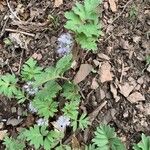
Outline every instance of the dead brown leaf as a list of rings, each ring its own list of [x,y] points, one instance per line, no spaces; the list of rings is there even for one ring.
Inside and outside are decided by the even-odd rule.
[[[110,5],[110,9],[111,7],[112,12],[116,12],[117,10],[117,8],[115,0],[108,0],[108,1]]]
[[[145,101],[145,97],[140,93],[139,92],[135,92],[130,95],[129,96],[127,99],[128,100],[132,103],[135,103],[141,101]]]
[[[6,135],[7,134],[7,130],[4,130],[0,131],[0,140],[4,140],[3,139]]]
[[[108,62],[104,62],[100,68],[100,81],[103,83],[109,81],[111,81],[113,78],[112,79],[113,75],[111,71],[111,66]]]
[[[98,81],[97,83],[96,78],[93,78],[91,86],[91,89],[97,89],[99,86]]]
[[[54,7],[59,7],[62,3],[63,5],[63,0],[55,0],[54,5]]]
[[[72,149],[75,150],[81,150],[81,148],[78,140],[73,134],[72,138],[72,142],[71,140],[72,145]]]
[[[81,65],[78,72],[77,73],[73,81],[74,81],[75,84],[77,84],[84,80],[89,74],[92,70],[93,69],[92,65],[88,64],[81,64]]]
[[[129,95],[133,90],[135,86],[131,85],[130,84],[126,82],[126,84],[125,82],[122,86],[121,83],[119,86],[118,84],[120,91],[120,92],[123,96],[128,97]]]

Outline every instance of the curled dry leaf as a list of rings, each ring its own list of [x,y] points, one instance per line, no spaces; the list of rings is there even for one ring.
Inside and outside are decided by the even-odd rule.
[[[139,92],[135,92],[130,95],[129,96],[127,99],[128,100],[132,103],[135,103],[141,101],[145,101],[145,97],[140,93]]]
[[[62,3],[63,5],[63,0],[55,0],[54,5],[54,7],[59,7]]]
[[[111,7],[112,12],[116,12],[117,10],[117,8],[115,0],[108,0],[108,1],[110,5],[110,9]]]
[[[92,70],[93,69],[92,65],[88,64],[81,64],[81,65],[78,72],[77,73],[73,81],[74,81],[75,84],[77,84],[84,80],[89,74]]]
[[[0,131],[0,141],[3,140],[3,139],[6,135],[7,134],[7,130],[4,130]]]
[[[111,66],[108,62],[104,62],[100,68],[100,73],[99,71],[100,75],[100,79],[101,83],[103,83],[107,81],[111,81],[113,78],[112,79],[113,75],[111,71]]]

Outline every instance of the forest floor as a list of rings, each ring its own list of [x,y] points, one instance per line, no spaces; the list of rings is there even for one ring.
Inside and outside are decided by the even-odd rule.
[[[90,117],[93,116],[93,124],[79,136],[79,142],[89,143],[98,124],[106,123],[114,127],[118,135],[125,144],[128,149],[131,149],[132,143],[139,142],[141,133],[145,133],[146,135],[150,135],[150,65],[146,67],[146,57],[150,55],[150,0],[116,0],[114,4],[110,3],[110,0],[104,0],[97,11],[101,14],[101,19],[103,35],[99,38],[98,45],[98,51],[95,53],[84,51],[78,47],[74,47],[76,62],[76,66],[69,78],[73,79],[78,75],[80,81],[79,85],[82,95],[82,109],[85,109]],[[72,8],[76,0],[71,1],[67,0],[62,1],[36,0],[20,0],[6,1],[0,0],[0,74],[10,73],[12,72],[17,75],[20,73],[20,68],[25,61],[31,57],[35,58],[42,67],[50,66],[56,63],[58,59],[58,55],[56,50],[57,46],[57,40],[60,35],[68,31],[63,27],[66,21],[64,17],[64,13]],[[0,96],[0,131],[7,130],[10,135],[12,136],[17,133],[20,127],[25,127],[32,126],[35,121],[35,116],[30,113],[24,105],[19,104],[14,100],[10,101],[5,96]],[[14,38],[13,44],[9,46],[5,43],[12,35]],[[18,18],[15,18],[12,13],[16,13]],[[1,150],[3,150],[2,144],[0,144]],[[22,115],[26,113],[28,114],[26,116]],[[92,69],[88,67],[92,65]]]

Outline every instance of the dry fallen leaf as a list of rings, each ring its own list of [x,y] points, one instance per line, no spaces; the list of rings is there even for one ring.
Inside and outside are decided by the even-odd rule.
[[[89,74],[92,70],[93,69],[92,65],[88,64],[81,64],[81,65],[78,72],[77,73],[73,81],[74,81],[75,84],[77,84],[84,80]]]
[[[106,60],[110,60],[110,56],[109,58],[106,54],[102,53],[99,53],[98,56],[100,59]]]
[[[55,0],[54,5],[54,7],[59,7],[62,3],[63,5],[63,0]]]
[[[23,120],[23,119],[10,118],[9,118],[6,123],[8,125],[16,126],[20,124]]]
[[[7,130],[4,130],[0,131],[0,140],[4,140],[3,139],[6,135],[7,134]]]
[[[112,12],[116,12],[117,10],[117,8],[115,0],[108,0],[110,5],[110,7],[112,11]]]
[[[78,140],[73,134],[72,138],[72,142],[71,140],[72,145],[72,149],[75,150],[81,150],[81,148]]]
[[[139,92],[135,92],[130,95],[129,96],[127,99],[128,100],[132,103],[135,103],[141,101],[145,101],[145,97],[140,93]]]
[[[113,78],[112,79],[113,75],[111,71],[111,66],[108,62],[104,62],[100,68],[100,81],[103,83],[107,81],[111,81]]]
[[[93,78],[91,86],[91,89],[97,89],[99,86],[98,81],[97,83],[96,78]]]
[[[125,83],[122,85],[118,85],[120,90],[120,92],[123,96],[128,97],[129,95],[133,90],[135,86],[131,85],[130,84],[126,82],[127,83]]]

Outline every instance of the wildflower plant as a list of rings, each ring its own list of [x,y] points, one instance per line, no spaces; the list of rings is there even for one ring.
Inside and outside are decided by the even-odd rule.
[[[20,141],[20,137],[22,137],[19,150],[23,150],[26,142],[31,145],[36,149],[44,148],[45,150],[49,150],[55,147],[68,147],[60,144],[62,139],[64,138],[65,131],[67,127],[71,127],[75,133],[77,129],[84,129],[90,124],[87,117],[84,113],[79,114],[80,96],[78,91],[78,87],[68,79],[64,77],[64,73],[71,68],[72,60],[72,56],[73,55],[69,54],[64,56],[57,62],[55,66],[52,66],[47,68],[43,68],[38,66],[37,61],[32,58],[26,61],[21,70],[21,75],[18,77],[13,74],[0,75],[0,93],[7,97],[11,100],[12,98],[18,100],[18,103],[23,103],[26,101],[30,113],[33,113],[40,117],[35,121],[35,125],[30,127],[21,132],[17,138],[7,137],[5,138],[4,143],[8,149],[12,146],[15,147],[18,143]],[[57,127],[49,129],[48,127],[51,119],[56,120]],[[60,107],[59,104],[60,102],[59,97],[65,100],[65,104]],[[13,148],[9,149],[13,150]]]
[[[97,50],[97,46],[96,41],[97,43],[98,39],[102,32],[101,31],[101,26],[99,18],[99,13],[97,12],[97,8],[101,2],[101,0],[84,0],[84,3],[82,4],[78,2],[77,1],[74,7],[73,7],[71,11],[65,13],[65,16],[67,20],[65,27],[66,29],[70,30],[75,34],[75,38],[78,44],[79,43],[81,46],[81,48],[88,50],[96,51]]]

